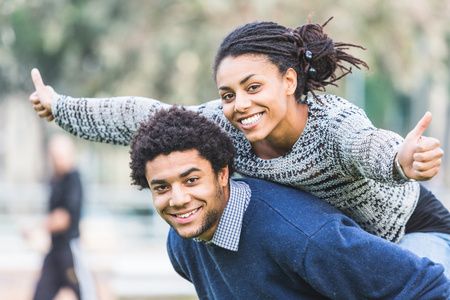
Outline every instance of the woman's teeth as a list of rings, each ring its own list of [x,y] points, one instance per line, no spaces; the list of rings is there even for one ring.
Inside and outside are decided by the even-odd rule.
[[[254,123],[260,119],[262,115],[260,112],[259,114],[258,114],[246,119],[243,119],[239,122],[241,122],[241,124],[245,125],[249,125]]]
[[[199,208],[195,209],[193,211],[183,214],[179,215],[175,215],[179,218],[186,218],[195,213],[198,209]]]

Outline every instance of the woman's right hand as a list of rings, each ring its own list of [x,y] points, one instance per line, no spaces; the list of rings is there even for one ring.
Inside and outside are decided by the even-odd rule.
[[[30,95],[29,100],[33,105],[33,109],[38,112],[38,117],[45,118],[49,121],[53,121],[54,117],[52,113],[51,106],[52,100],[56,93],[51,86],[45,86],[41,77],[40,73],[38,69],[34,68],[31,72],[32,81],[33,81],[36,91]]]

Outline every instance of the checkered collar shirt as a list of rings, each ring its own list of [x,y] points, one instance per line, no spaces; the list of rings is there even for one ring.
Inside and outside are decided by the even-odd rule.
[[[246,182],[230,180],[230,195],[229,200],[225,208],[214,235],[211,241],[205,243],[208,244],[214,244],[222,248],[233,251],[238,251],[238,249],[244,214],[249,204],[251,196],[251,189]],[[193,238],[197,242],[202,242],[199,238]]]

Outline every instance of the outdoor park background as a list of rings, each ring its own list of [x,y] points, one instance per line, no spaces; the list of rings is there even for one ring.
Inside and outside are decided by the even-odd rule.
[[[27,99],[34,90],[30,77],[32,67],[39,67],[45,83],[54,87],[57,92],[73,96],[100,97],[133,95],[150,97],[171,103],[191,105],[218,98],[218,94],[211,77],[211,67],[215,52],[223,37],[237,26],[253,21],[272,20],[289,27],[295,27],[305,23],[309,14],[314,11],[312,22],[321,23],[334,16],[324,30],[335,40],[363,45],[367,50],[351,50],[370,65],[370,72],[354,70],[354,74],[341,82],[339,88],[329,88],[327,92],[340,95],[363,108],[376,126],[397,132],[405,136],[428,109],[433,113],[433,120],[425,135],[437,137],[446,153],[440,173],[428,184],[448,207],[450,203],[450,159],[450,0],[368,0],[364,1],[342,0],[315,1],[277,0],[226,1],[222,0],[89,0],[0,0],[0,299],[30,299],[41,264],[46,243],[45,235],[38,227],[45,213],[48,195],[47,184],[51,170],[46,154],[46,142],[52,134],[61,132],[55,124],[39,119]],[[129,185],[128,147],[99,144],[75,139],[79,155],[79,166],[85,186],[85,204],[82,225],[82,239],[103,299],[157,299],[192,295],[192,288],[173,272],[166,256],[164,239],[168,227],[155,215],[149,191],[139,191]],[[31,239],[25,240],[22,233],[32,228],[35,233]],[[60,299],[73,299],[69,296],[60,295]]]

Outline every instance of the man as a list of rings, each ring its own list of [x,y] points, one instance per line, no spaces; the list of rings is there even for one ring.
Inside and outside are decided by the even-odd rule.
[[[141,125],[131,145],[131,175],[133,183],[141,188],[150,188],[155,206],[161,216],[171,227],[167,242],[168,253],[175,270],[182,276],[193,283],[200,299],[316,299],[320,298],[351,299],[377,298],[382,299],[445,299],[450,296],[450,283],[443,274],[443,267],[362,230],[352,220],[322,201],[306,193],[273,183],[254,179],[228,179],[233,172],[234,149],[230,138],[211,121],[190,111],[175,107],[159,111],[148,122]]]
[[[51,183],[51,194],[49,204],[49,214],[46,219],[45,227],[51,235],[52,246],[45,258],[40,278],[37,285],[33,300],[44,300],[53,299],[62,287],[68,287],[73,290],[78,299],[88,300],[97,298],[95,287],[92,276],[82,262],[78,239],[80,235],[79,225],[82,203],[82,187],[79,174],[75,167],[75,149],[71,139],[65,135],[57,135],[50,140],[49,147],[49,156],[53,166],[54,174]]]

